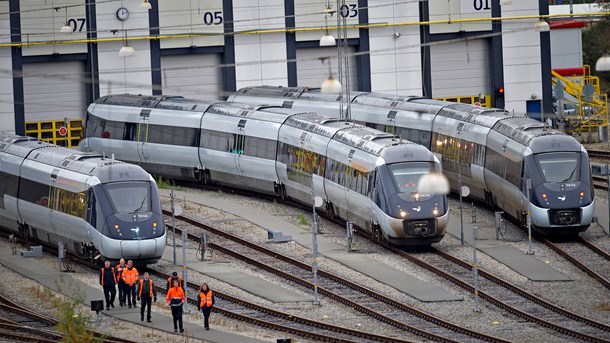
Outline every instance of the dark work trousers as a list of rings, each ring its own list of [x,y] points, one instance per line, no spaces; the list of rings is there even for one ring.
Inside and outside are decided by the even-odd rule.
[[[183,309],[182,305],[178,306],[171,306],[173,321],[174,326],[174,330],[180,329],[180,331],[183,331],[183,321],[182,317]]]
[[[116,288],[114,284],[107,284],[103,286],[103,289],[106,302],[106,308],[108,309],[110,306],[110,304],[113,304],[115,299],[116,293]]]
[[[119,296],[119,302],[121,306],[126,304],[125,293],[124,288],[125,290],[125,284],[121,279],[118,284]]]
[[[131,285],[125,284],[124,293],[124,295],[127,299],[127,304],[130,306],[137,306],[136,297],[136,287],[135,285]]]
[[[204,326],[207,330],[209,327],[209,318],[212,308],[210,307],[204,307],[206,306],[202,307],[202,312],[204,316]]]
[[[151,308],[152,298],[149,296],[143,296],[139,299],[141,299],[141,318],[143,322],[144,318],[145,307],[148,307],[147,312],[147,320],[150,321],[151,319]]]

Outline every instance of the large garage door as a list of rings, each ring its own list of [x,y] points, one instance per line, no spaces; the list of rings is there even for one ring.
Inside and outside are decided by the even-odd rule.
[[[164,95],[177,95],[189,98],[215,101],[221,99],[222,84],[220,62],[220,55],[216,54],[200,54],[198,55],[168,56],[162,56],[161,60],[162,74],[162,91]]]
[[[491,88],[490,84],[491,78],[489,43],[485,40],[475,40],[466,42],[464,41],[433,45],[431,47],[431,62],[432,92],[433,97],[476,96],[480,94],[491,94]]]
[[[297,86],[303,87],[319,88],[328,77],[328,60],[323,64],[319,58],[324,57],[331,56],[331,67],[334,78],[339,80],[339,75],[337,53],[337,47],[332,47],[328,48],[305,48],[297,49]],[[358,80],[356,59],[354,54],[356,48],[348,47],[347,51],[349,55],[350,83],[350,90],[357,90],[359,87],[356,80]]]
[[[25,122],[71,119],[82,119],[87,108],[84,78],[84,63],[80,61],[69,61],[67,62],[52,62],[23,64],[24,79],[25,117]]]

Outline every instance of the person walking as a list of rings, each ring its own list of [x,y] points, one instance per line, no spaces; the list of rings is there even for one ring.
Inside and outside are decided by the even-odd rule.
[[[171,307],[172,314],[174,327],[174,332],[178,332],[177,331],[179,327],[181,333],[184,332],[182,315],[183,311],[183,305],[185,297],[184,295],[184,291],[179,287],[178,280],[173,280],[173,286],[167,293],[166,301]]]
[[[141,302],[141,321],[144,321],[144,314],[146,306],[147,308],[147,322],[150,323],[151,321],[151,300],[157,301],[157,294],[156,290],[153,285],[153,280],[149,278],[149,273],[145,271],[143,278],[139,280],[137,291],[137,300]]]
[[[180,276],[179,277],[177,272],[173,272],[172,274],[173,275],[169,277],[167,281],[167,291],[169,291],[173,286],[173,281],[176,280],[179,282],[179,287],[182,287],[183,286],[181,277]]]
[[[101,268],[99,281],[100,285],[102,285],[106,302],[106,310],[110,310],[110,307],[114,308],[114,302],[116,294],[116,286],[115,286],[117,282],[114,268],[111,266],[109,261],[105,261],[104,267]]]
[[[121,258],[118,265],[115,267],[116,279],[118,282],[119,304],[122,308],[126,303],[125,294],[125,284],[122,278],[122,274],[123,270],[127,268],[124,258]]]
[[[124,294],[127,299],[127,303],[129,308],[133,307],[137,309],[136,294],[136,284],[138,280],[139,276],[137,269],[133,265],[133,261],[129,260],[127,264],[127,268],[123,270],[122,274],[122,278],[125,283],[125,290]]]
[[[204,326],[206,330],[209,330],[209,317],[213,306],[215,302],[215,299],[212,291],[207,284],[208,283],[203,283],[200,288],[197,301],[199,308],[202,312],[204,316]]]

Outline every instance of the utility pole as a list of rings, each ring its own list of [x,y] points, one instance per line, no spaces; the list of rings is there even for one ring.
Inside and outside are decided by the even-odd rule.
[[[337,40],[338,52],[338,69],[339,81],[342,85],[340,108],[340,117],[347,121],[351,121],[350,84],[350,80],[348,44],[346,18],[348,17],[348,13],[344,13],[344,10],[350,8],[345,4],[345,0],[337,0],[337,31],[338,36]]]

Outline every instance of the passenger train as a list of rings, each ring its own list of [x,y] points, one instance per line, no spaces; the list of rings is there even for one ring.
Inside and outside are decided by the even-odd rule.
[[[104,96],[89,106],[86,119],[86,136],[80,143],[80,150],[111,154],[122,160],[139,164],[150,173],[176,179],[215,183],[293,199],[306,204],[312,204],[314,196],[321,196],[325,202],[325,211],[367,230],[379,240],[396,245],[427,245],[441,240],[444,235],[448,214],[446,194],[419,194],[416,189],[419,178],[432,172],[441,172],[439,160],[423,146],[399,139],[393,135],[352,123],[306,111],[297,111],[274,106],[253,106],[227,102],[209,103],[188,99],[124,94]]]
[[[508,215],[526,225],[528,207],[531,211],[531,222],[535,230],[548,234],[575,234],[586,230],[592,222],[594,210],[594,190],[587,151],[575,139],[561,132],[547,128],[541,123],[530,118],[514,115],[499,109],[490,109],[464,104],[446,102],[417,97],[406,97],[353,91],[350,99],[351,119],[361,124],[400,136],[427,147],[441,158],[444,172],[450,181],[452,190],[457,192],[460,183],[469,187],[473,198],[486,202],[493,208],[498,207]],[[340,116],[340,98],[335,94],[323,94],[318,89],[261,86],[245,88],[232,95],[228,100],[258,105],[265,104],[300,110],[322,111],[333,116]],[[528,193],[528,179],[531,188]]]
[[[130,259],[140,265],[156,263],[161,257],[166,245],[166,236],[156,184],[150,175],[138,166],[121,162],[101,156],[76,151],[39,141],[33,138],[0,133],[0,224],[19,235],[42,243],[56,246],[63,241],[67,250],[83,258],[101,257],[114,263],[121,258]]]

